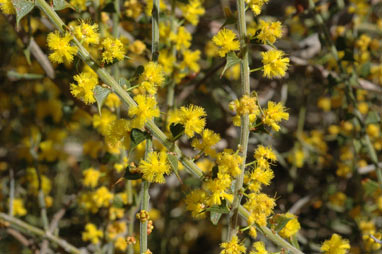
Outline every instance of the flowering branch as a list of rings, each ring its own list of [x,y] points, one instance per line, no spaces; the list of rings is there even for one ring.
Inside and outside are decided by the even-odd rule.
[[[234,194],[234,198],[231,211],[229,216],[230,220],[228,227],[228,234],[227,241],[230,241],[234,235],[236,235],[237,231],[238,211],[243,194],[239,191],[242,189],[245,170],[245,165],[248,147],[249,131],[249,118],[248,114],[243,114],[241,117],[241,129],[239,150],[239,154],[242,158],[243,162],[241,165],[241,173],[237,178],[235,184]],[[237,0],[238,17],[239,33],[240,45],[240,49],[242,53],[242,58],[240,63],[241,73],[241,88],[242,96],[251,94],[250,93],[249,64],[248,63],[248,49],[246,43],[246,38],[247,30],[246,32],[245,9],[245,4],[244,0]]]
[[[74,43],[78,49],[78,56],[97,73],[99,77],[103,82],[111,87],[130,108],[137,105],[135,101],[131,97],[105,69],[96,64],[96,62],[92,59],[87,51],[77,39],[73,38]],[[170,140],[159,128],[154,122],[153,120],[149,120],[146,124],[146,126],[151,132],[167,149],[171,150],[191,174],[199,178],[202,178],[203,174],[199,167],[194,162],[188,158],[180,151],[179,147],[174,144]],[[35,0],[36,4],[48,17],[54,24],[60,32],[64,32],[66,26],[53,9],[43,0]],[[301,254],[303,253],[266,227],[260,227],[261,230],[276,244],[295,254]],[[239,205],[238,214],[248,220],[248,211]]]

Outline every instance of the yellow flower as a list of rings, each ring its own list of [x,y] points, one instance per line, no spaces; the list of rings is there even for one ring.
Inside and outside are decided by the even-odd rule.
[[[202,151],[207,155],[213,157],[216,155],[216,151],[212,147],[220,141],[220,135],[208,129],[204,129],[202,135],[201,133],[202,138],[203,139],[199,140],[196,138],[193,139],[191,145],[196,149],[198,149]]]
[[[99,188],[93,193],[92,198],[95,204],[98,208],[103,207],[109,207],[112,202],[114,195],[104,186],[103,186]]]
[[[218,166],[219,170],[219,173],[228,174],[232,176],[233,177],[235,177],[239,175],[241,171],[240,167],[243,162],[243,160],[241,156],[229,150],[226,150],[222,152],[217,154],[217,157],[216,162]]]
[[[221,205],[221,200],[224,199],[228,200],[230,202],[234,201],[233,200],[233,195],[226,192],[227,191],[229,191],[232,181],[232,180],[229,174],[218,173],[216,178],[208,180],[208,181],[204,183],[204,187],[208,192],[209,190],[210,195],[207,195],[208,197],[206,201],[207,204],[211,206],[214,205]]]
[[[233,31],[229,29],[224,28],[217,33],[212,39],[214,43],[218,48],[219,56],[224,57],[227,53],[231,51],[235,51],[240,49],[240,42],[237,40],[236,35]]]
[[[105,63],[112,63],[116,59],[119,61],[123,60],[125,56],[126,50],[123,44],[119,39],[107,38],[103,40],[102,45],[103,50],[102,55],[102,62]]]
[[[113,110],[114,108],[114,110],[120,106],[121,105],[121,101],[119,97],[119,96],[114,93],[110,93],[107,97],[106,102],[105,100],[105,105],[111,109]]]
[[[184,26],[180,26],[178,30],[177,34],[171,32],[169,38],[174,44],[175,42],[175,46],[177,50],[184,50],[189,48],[191,44],[191,35]]]
[[[27,211],[24,206],[23,200],[19,198],[15,198],[13,201],[13,212],[14,216],[23,216],[27,214]]]
[[[300,148],[295,148],[297,149],[293,149],[293,150],[288,156],[288,161],[292,164],[298,168],[299,168],[303,167],[304,163],[305,155],[304,150]]]
[[[204,202],[206,199],[206,195],[205,191],[198,189],[197,189],[188,194],[185,199],[186,209],[192,212],[192,216],[197,219],[201,219],[206,217],[206,214],[204,210],[206,206]]]
[[[350,245],[348,241],[349,240],[343,239],[337,234],[333,234],[330,240],[327,240],[322,244],[321,249],[325,254],[346,254],[348,249],[350,249]]]
[[[372,138],[376,138],[380,136],[380,127],[376,124],[369,124],[366,129],[366,133]]]
[[[62,38],[57,30],[53,33],[49,33],[49,34],[47,38],[48,47],[54,52],[49,55],[49,59],[54,62],[59,63],[63,63],[64,61],[70,64],[73,60],[74,55],[77,53],[77,48],[74,46],[70,46],[70,42],[72,38],[70,34],[71,33],[66,32],[64,36]]]
[[[97,186],[98,180],[100,176],[100,171],[96,170],[93,168],[89,168],[85,170],[84,169],[83,174],[84,177],[83,182],[84,186],[88,187],[92,187],[93,188]]]
[[[280,231],[279,233],[282,237],[287,238],[288,238],[296,234],[299,230],[301,228],[296,216],[295,215],[290,213],[286,213],[285,216],[286,217],[292,219],[287,222],[287,223]]]
[[[159,51],[159,56],[158,61],[163,67],[163,71],[168,75],[170,75],[173,71],[175,61],[176,63],[176,59],[175,57],[169,50],[163,49]]]
[[[125,251],[127,248],[127,242],[125,238],[123,237],[118,237],[115,241],[114,246],[115,244],[115,248],[121,251]]]
[[[138,17],[142,12],[142,6],[138,0],[127,0],[126,2],[125,0],[124,6],[126,10],[126,16],[129,17],[134,18],[132,19],[138,18]]]
[[[144,70],[140,76],[139,82],[140,81],[141,82],[141,86],[139,87],[141,91],[141,93],[148,93],[152,95],[157,93],[157,86],[161,86],[165,80],[163,71],[163,67],[161,65],[154,62],[149,62],[144,65]]]
[[[189,138],[193,137],[196,133],[200,134],[203,130],[206,122],[205,118],[206,114],[203,108],[198,106],[192,105],[190,105],[187,107],[182,106],[178,111],[177,109],[176,113],[175,113],[177,117],[174,117],[171,122],[176,123],[181,123],[185,128],[185,133]]]
[[[284,106],[279,102],[280,103],[275,103],[269,100],[267,109],[264,110],[264,115],[262,120],[265,125],[271,126],[273,130],[278,131],[279,131],[280,127],[280,126],[277,124],[283,120],[287,120],[289,119],[289,115],[285,110]]]
[[[258,33],[255,37],[263,43],[263,44],[267,44],[268,43],[273,44],[276,40],[277,39],[282,37],[282,29],[281,22],[277,21],[275,22],[260,20],[258,26],[257,25]]]
[[[146,46],[143,42],[139,40],[135,40],[132,44],[129,45],[128,49],[133,53],[138,54],[136,55],[141,55],[144,51],[146,48]],[[126,2],[125,3],[126,5]]]
[[[248,5],[252,10],[255,15],[259,15],[261,13],[261,9],[263,5],[269,1],[270,0],[245,0]]]
[[[240,244],[237,236],[236,235],[232,237],[231,241],[221,243],[220,246],[222,248],[222,252],[221,250],[220,254],[241,254],[246,252],[246,249],[244,245]]]
[[[8,15],[13,14],[17,13],[16,12],[13,5],[11,0],[0,0],[0,8],[3,13]]]
[[[88,104],[94,103],[96,100],[94,96],[93,89],[97,86],[98,82],[98,78],[96,74],[94,74],[91,72],[83,72],[79,74],[74,76],[74,80],[77,81],[77,86],[74,82],[70,84],[70,88],[72,95],[81,100],[85,103]]]
[[[109,129],[107,130],[106,137],[106,142],[111,145],[114,146],[120,147],[121,144],[127,150],[130,142],[129,133],[132,130],[130,121],[124,119],[117,119],[111,123]]]
[[[91,25],[87,23],[82,20],[80,24],[74,27],[74,34],[79,41],[83,43],[84,43],[85,47],[91,44],[99,44],[98,24],[95,24]]]
[[[250,254],[268,254],[270,253],[266,250],[265,245],[263,242],[259,241],[253,243],[253,247],[255,250],[250,252]]]
[[[285,76],[289,63],[289,58],[285,57],[284,56],[284,52],[279,50],[272,49],[270,50],[265,52],[261,52],[262,57],[263,69],[263,76],[266,77],[270,78],[277,77],[281,77]]]
[[[249,212],[250,214],[248,218],[248,223],[251,224],[256,223],[261,226],[265,226],[267,223],[267,219],[273,212],[273,210],[276,204],[275,203],[275,199],[270,197],[263,193],[251,193],[248,195],[248,199],[244,206]]]
[[[229,105],[230,109],[234,111],[240,116],[247,114],[252,114],[256,116],[259,114],[259,109],[257,103],[256,97],[252,97],[248,95],[244,95],[239,100],[231,101]]]
[[[168,175],[170,172],[170,165],[168,164],[167,155],[166,153],[162,151],[163,152],[157,153],[159,152],[153,152],[149,153],[147,159],[145,160],[141,160],[139,165],[139,169],[142,174],[144,179],[150,182],[163,183],[165,182],[164,174]]]
[[[331,108],[331,99],[327,97],[323,97],[319,98],[319,99],[317,103],[317,106],[323,110],[325,112],[329,112]]]
[[[87,223],[85,227],[85,231],[82,234],[82,240],[85,241],[89,241],[93,243],[93,244],[97,244],[100,242],[100,238],[104,237],[103,236],[103,232],[102,231],[97,229],[96,225],[95,225],[91,223]]]
[[[109,128],[110,124],[117,118],[115,114],[112,113],[108,110],[104,108],[104,109],[101,110],[101,114],[94,114],[93,117],[93,127],[97,129],[102,135],[107,135]]]
[[[201,1],[197,0],[190,0],[187,5],[181,5],[180,8],[182,10],[184,18],[188,21],[193,25],[195,26],[198,24],[199,20],[199,16],[204,15],[205,11],[205,10],[202,5]]]
[[[160,113],[159,109],[157,108],[157,104],[155,98],[153,97],[146,96],[140,95],[133,97],[137,104],[137,106],[130,107],[128,113],[130,117],[135,117],[132,121],[132,128],[143,128],[146,123],[146,122],[154,117],[159,117]]]
[[[86,4],[86,0],[70,0],[70,4],[80,11],[85,11],[87,9]]]
[[[195,72],[199,72],[200,68],[199,64],[197,62],[199,61],[200,57],[200,50],[193,51],[189,50],[185,50],[183,53],[183,60],[180,65],[180,69],[183,69],[188,68],[192,71]]]

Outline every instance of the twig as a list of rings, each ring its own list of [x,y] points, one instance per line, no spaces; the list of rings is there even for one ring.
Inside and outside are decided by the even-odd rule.
[[[33,226],[16,218],[8,215],[4,213],[0,212],[0,219],[4,220],[8,222],[14,227],[18,227],[22,229],[27,233],[38,236],[44,238],[45,238],[61,247],[66,251],[70,253],[77,254],[82,254],[80,250],[66,241],[49,233],[45,233],[44,231],[39,228]]]

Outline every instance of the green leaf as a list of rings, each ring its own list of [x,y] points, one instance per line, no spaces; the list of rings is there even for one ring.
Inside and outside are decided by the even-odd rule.
[[[367,179],[366,180],[362,182],[363,189],[364,189],[366,197],[367,196],[369,196],[373,194],[377,191],[379,190],[379,184],[373,180]]]
[[[180,138],[180,137],[184,132],[185,129],[183,125],[179,123],[175,124],[176,123],[171,123],[170,128],[170,130],[174,139],[174,141]]]
[[[210,212],[210,219],[213,225],[217,225],[222,215],[222,213],[212,212]]]
[[[130,180],[137,180],[143,177],[142,176],[142,175],[138,173],[133,173],[131,172],[129,167],[127,167],[125,173],[124,178]]]
[[[178,160],[176,156],[172,154],[168,154],[168,160],[170,164],[170,165],[172,168],[179,181],[182,183],[182,181],[179,174],[178,167]]]
[[[362,65],[360,72],[360,76],[365,77],[366,77],[370,74],[371,68],[371,64],[370,62],[366,62],[366,63]]]
[[[222,72],[220,76],[221,78],[224,75],[225,71],[226,71],[233,66],[240,63],[241,61],[241,59],[233,52],[229,52],[226,57],[226,63]]]
[[[223,200],[221,205],[219,206],[217,206],[215,205],[207,208],[206,211],[217,213],[226,214],[230,212],[230,210],[227,206],[227,204],[225,200]]]
[[[130,135],[131,139],[131,148],[134,148],[146,139],[150,139],[152,137],[146,132],[144,132],[136,128],[133,128]]]
[[[64,9],[70,7],[70,4],[68,3],[64,0],[53,0],[53,6],[54,10],[59,11]]]
[[[44,78],[44,75],[31,73],[19,73],[15,71],[8,71],[7,73],[7,77],[11,80],[33,80],[40,79]]]
[[[271,221],[273,231],[274,229],[277,232],[281,231],[292,218],[289,218],[284,215],[280,214],[276,214],[275,217],[274,215]]]
[[[365,140],[368,151],[371,159],[374,164],[378,164],[378,158],[375,150],[372,143],[371,142],[370,137],[367,135],[365,135]]]
[[[101,113],[101,109],[107,97],[111,91],[110,89],[102,87],[102,86],[97,85],[94,90],[94,95],[97,102],[97,105],[98,109],[100,115]]]
[[[26,58],[28,64],[31,65],[31,60],[30,56],[31,56],[30,48],[30,44],[29,43],[28,47],[23,50],[23,52]]]
[[[24,0],[12,0],[12,3],[16,11],[17,28],[19,25],[20,20],[30,12],[32,11],[35,5],[34,1]]]
[[[380,121],[380,117],[377,112],[373,111],[372,111],[370,112],[369,112],[365,120],[365,123],[366,125],[375,123],[379,123]]]

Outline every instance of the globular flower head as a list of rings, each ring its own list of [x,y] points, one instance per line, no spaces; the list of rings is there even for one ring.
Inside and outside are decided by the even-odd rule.
[[[256,15],[259,15],[261,13],[261,9],[265,3],[266,3],[270,0],[246,0],[246,2],[249,6],[253,12],[255,16]]]
[[[74,34],[78,40],[82,42],[85,46],[87,46],[91,44],[95,44],[95,45],[99,44],[99,36],[100,38],[98,31],[98,24],[94,24],[92,25],[87,23],[82,20],[79,25],[75,26],[74,29]]]
[[[199,16],[204,15],[205,11],[200,0],[191,0],[185,5],[181,5],[180,8],[182,10],[184,18],[193,25],[195,26],[198,24],[199,20]]]
[[[170,166],[168,162],[167,154],[166,153],[162,151],[163,152],[153,152],[149,153],[146,160],[141,160],[139,166],[139,171],[143,174],[143,178],[149,182],[164,183],[165,181],[164,174],[168,175],[170,172]]]
[[[284,106],[280,103],[275,103],[269,100],[267,109],[264,110],[263,123],[267,125],[271,126],[274,131],[279,131],[280,127],[280,126],[277,124],[283,120],[287,120],[289,119],[289,115],[285,110]]]
[[[84,103],[89,104],[93,103],[97,100],[95,100],[93,89],[97,86],[98,82],[98,78],[96,74],[91,72],[83,72],[79,74],[74,76],[74,80],[77,81],[77,84],[73,83],[70,84],[70,89],[72,94],[77,98],[83,101]]]
[[[3,13],[7,15],[13,14],[17,13],[16,12],[12,3],[12,0],[0,0],[0,8]]]
[[[241,254],[246,252],[246,249],[244,245],[240,244],[237,236],[236,235],[232,237],[231,241],[221,243],[220,246],[222,248],[222,252],[221,250],[220,254]]]
[[[282,36],[282,29],[281,22],[277,21],[276,22],[260,20],[258,26],[257,25],[258,33],[256,37],[258,40],[264,44],[270,43],[271,44],[275,43],[276,39],[281,38]]]
[[[285,226],[281,229],[279,233],[282,237],[287,238],[288,238],[296,234],[300,229],[301,228],[297,218],[298,217],[291,213],[286,213],[285,216],[286,218],[290,218],[290,219]]]
[[[197,219],[205,218],[206,217],[206,213],[204,210],[206,206],[204,202],[205,202],[207,196],[206,192],[200,189],[197,189],[188,194],[185,199],[186,209],[192,212],[192,216]]]
[[[102,50],[103,48],[102,57],[102,62],[105,63],[113,63],[115,59],[119,61],[123,60],[125,56],[126,50],[123,44],[119,39],[114,39],[109,37],[105,39],[104,39],[102,43]]]
[[[170,41],[174,43],[177,50],[181,50],[182,51],[189,48],[191,45],[191,35],[184,26],[180,26],[177,33],[175,33],[171,32],[169,37]]]
[[[218,32],[219,33],[215,35],[212,40],[217,47],[218,47],[218,51],[220,56],[223,57],[229,52],[239,50],[240,48],[240,43],[237,39],[236,35],[233,31],[229,29],[224,28]]]
[[[185,128],[185,133],[189,138],[193,137],[196,133],[200,134],[203,130],[205,125],[206,120],[205,119],[206,114],[203,108],[198,106],[192,105],[190,105],[187,107],[182,106],[179,110],[176,111],[175,116],[172,117],[174,123],[181,123]]]
[[[100,242],[100,238],[104,237],[103,236],[103,232],[102,231],[97,229],[96,225],[95,225],[91,223],[87,223],[85,227],[85,231],[82,234],[82,240],[85,241],[89,241],[93,243],[93,244],[97,244]]]
[[[201,134],[202,138],[203,139],[199,140],[197,138],[193,138],[191,146],[202,151],[207,155],[214,157],[216,155],[216,151],[212,147],[220,141],[220,135],[208,129],[204,129],[203,133]]]
[[[143,128],[146,123],[146,122],[154,117],[159,117],[160,113],[159,109],[157,107],[157,103],[154,97],[139,95],[133,97],[137,104],[136,106],[130,107],[128,113],[130,117],[135,117],[132,121],[132,128]]]
[[[350,245],[347,239],[342,239],[340,235],[337,234],[333,234],[330,240],[327,240],[322,244],[321,249],[325,254],[346,254],[348,249],[350,249]]]
[[[47,38],[48,47],[53,51],[49,56],[50,60],[56,63],[61,63],[65,62],[70,63],[73,61],[74,56],[77,52],[77,48],[74,46],[70,46],[70,42],[72,39],[70,33],[66,32],[64,36],[61,36],[58,31],[53,32],[49,34]]]
[[[284,57],[284,52],[280,50],[277,50],[274,49],[261,53],[262,57],[263,69],[263,76],[268,78],[281,77],[285,76],[289,63],[289,59],[288,57]]]

